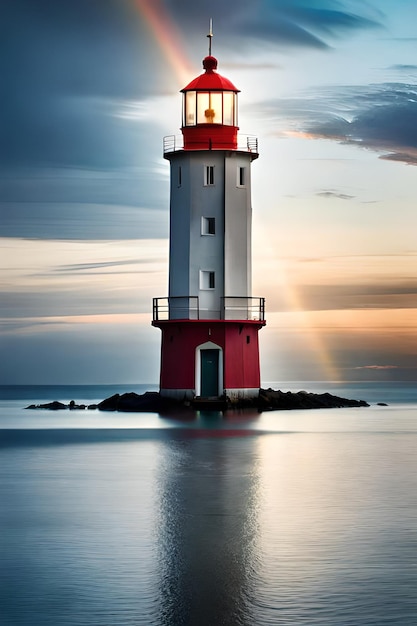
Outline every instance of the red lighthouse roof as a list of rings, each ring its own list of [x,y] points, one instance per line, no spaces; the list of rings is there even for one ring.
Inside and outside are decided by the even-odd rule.
[[[232,91],[236,93],[240,91],[235,87],[231,81],[217,73],[217,59],[213,56],[210,55],[205,57],[203,61],[203,65],[205,72],[193,80],[185,87],[181,90],[182,92],[193,91]]]

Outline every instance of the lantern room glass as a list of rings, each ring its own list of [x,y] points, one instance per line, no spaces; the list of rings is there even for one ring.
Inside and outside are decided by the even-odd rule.
[[[221,124],[229,126],[237,126],[237,93],[230,91],[225,92],[221,91],[188,91],[184,93],[183,102],[183,126],[193,126],[203,124]]]
[[[223,95],[223,124],[228,125],[237,126],[237,121],[236,117],[237,109],[235,105],[236,94],[232,92],[225,92]]]

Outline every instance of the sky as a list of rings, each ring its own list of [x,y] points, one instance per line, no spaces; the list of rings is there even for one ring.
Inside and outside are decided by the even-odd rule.
[[[253,295],[266,298],[267,326],[259,332],[262,384],[307,381],[417,380],[417,2],[411,0],[214,0],[35,0],[1,0],[5,51],[0,61],[3,91],[0,137],[0,260],[1,274],[0,323],[0,384],[158,384],[161,331],[151,326],[152,298],[168,295],[169,164],[162,156],[163,136],[181,133],[181,88],[202,71],[201,61],[206,56],[209,19],[213,19],[213,53],[219,61],[218,71],[239,87],[239,124],[241,132],[258,136],[260,157],[252,164],[253,248]]]

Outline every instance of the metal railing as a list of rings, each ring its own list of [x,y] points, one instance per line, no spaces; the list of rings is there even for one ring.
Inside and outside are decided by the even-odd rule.
[[[258,154],[258,140],[257,136],[253,135],[246,135],[246,145],[247,151],[252,152]],[[239,134],[238,137],[239,139]]]
[[[178,151],[183,149],[183,135],[167,135],[169,136],[164,136],[163,141],[163,152],[164,154]]]
[[[174,319],[199,319],[199,300],[197,296],[180,296],[174,297],[153,298],[153,321],[160,321]]]
[[[198,296],[178,296],[174,297],[153,298],[153,321],[163,321],[179,319],[195,320],[204,319],[240,320],[265,321],[265,299],[256,297],[222,297],[220,300],[220,311],[200,310],[199,300]]]
[[[254,135],[245,135],[238,133],[237,151],[246,151],[254,154],[258,154],[258,138]],[[168,135],[163,138],[163,154],[184,150],[183,134],[180,135]]]
[[[249,297],[233,297],[229,296],[221,298],[222,304],[222,318],[226,320],[237,319],[263,321],[265,320],[265,298]]]

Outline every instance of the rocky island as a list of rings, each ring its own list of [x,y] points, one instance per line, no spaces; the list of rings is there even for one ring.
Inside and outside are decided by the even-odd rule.
[[[26,409],[71,410],[81,410],[86,409],[93,410],[125,412],[154,412],[158,413],[182,409],[196,410],[200,409],[209,410],[218,410],[250,408],[254,408],[260,411],[306,409],[358,407],[369,407],[368,403],[363,400],[356,400],[344,398],[327,393],[318,394],[304,391],[294,392],[269,389],[260,389],[258,397],[253,399],[241,400],[237,402],[232,402],[227,398],[209,399],[197,398],[193,401],[178,401],[163,397],[157,392],[146,392],[142,394],[130,393],[116,394],[96,404],[91,405],[77,404],[73,400],[68,404],[55,401],[46,404],[30,405]]]

